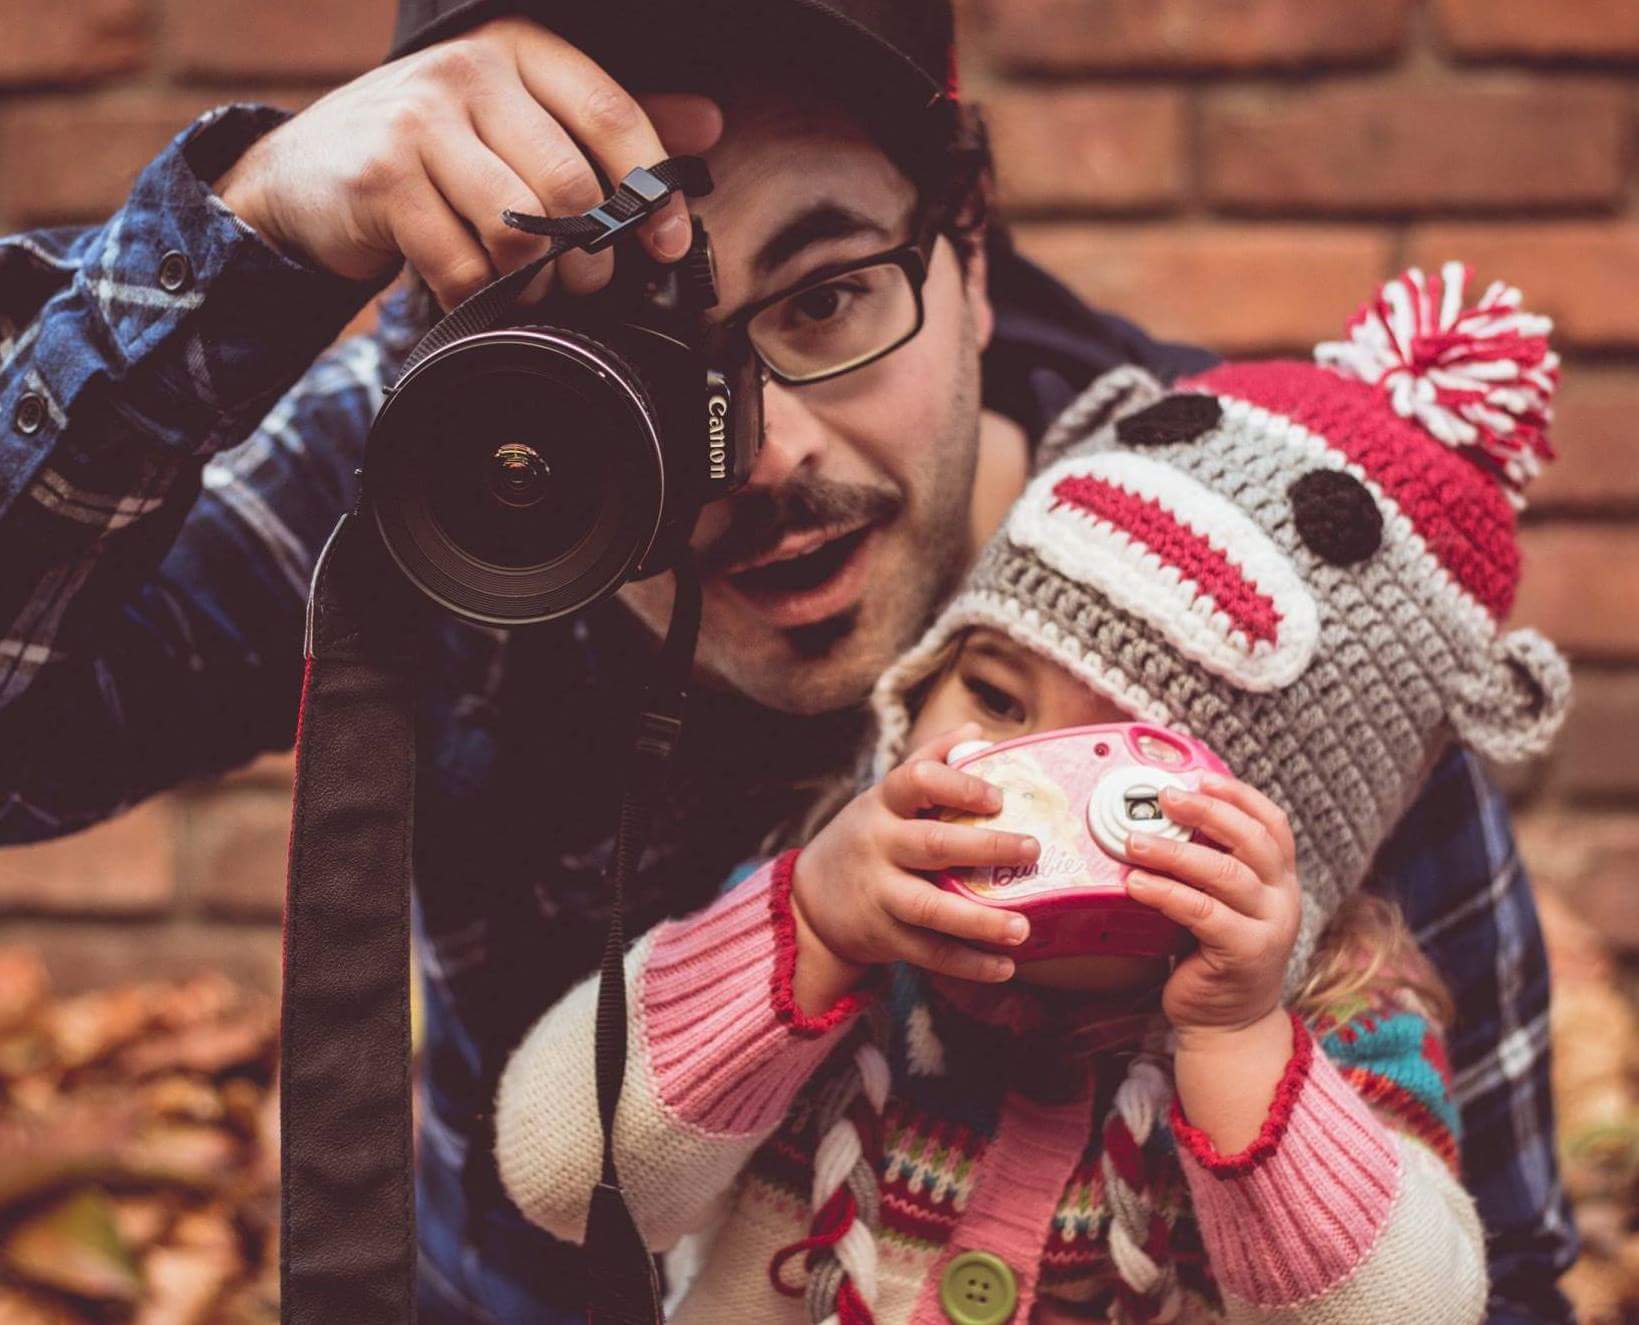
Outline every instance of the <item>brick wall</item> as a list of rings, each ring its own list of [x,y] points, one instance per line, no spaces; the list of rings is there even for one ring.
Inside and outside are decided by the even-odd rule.
[[[1514,777],[1525,841],[1540,878],[1572,899],[1630,952],[1639,952],[1639,918],[1630,883],[1639,861],[1639,467],[1639,231],[1634,164],[1639,5],[1621,0],[967,0],[965,86],[991,107],[1006,200],[1021,244],[1087,296],[1160,332],[1236,352],[1299,349],[1332,334],[1373,283],[1406,262],[1465,257],[1485,276],[1506,275],[1558,321],[1568,361],[1557,438],[1563,459],[1540,484],[1526,534],[1530,564],[1519,615],[1559,639],[1574,656],[1581,698],[1565,738],[1543,766]],[[291,0],[276,5],[199,0],[0,0],[0,228],[94,218],[117,204],[137,167],[198,109],[240,95],[298,106],[379,56],[390,24],[389,0]],[[67,984],[216,963],[266,986],[277,978],[276,926],[288,807],[288,761],[273,757],[224,782],[163,795],[118,822],[57,844],[0,853],[0,937],[38,944]]]

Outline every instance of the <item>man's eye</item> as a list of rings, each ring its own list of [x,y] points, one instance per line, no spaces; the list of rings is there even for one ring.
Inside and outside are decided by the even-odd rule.
[[[820,324],[835,318],[847,309],[855,292],[840,283],[832,283],[806,291],[792,297],[788,306],[792,321],[797,323]]]
[[[964,678],[964,683],[976,702],[986,711],[996,718],[1011,722],[1022,722],[1026,715],[1022,704],[1007,692],[976,677],[969,676]]]

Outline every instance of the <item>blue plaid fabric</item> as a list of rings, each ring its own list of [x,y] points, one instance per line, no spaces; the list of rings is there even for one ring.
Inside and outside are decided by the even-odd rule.
[[[55,837],[117,813],[156,791],[290,745],[300,687],[303,608],[314,558],[339,514],[353,501],[366,427],[424,319],[402,296],[389,301],[378,331],[325,348],[376,291],[273,254],[207,188],[279,112],[239,106],[203,116],[141,174],[126,205],[103,226],[0,238],[0,750],[0,843]],[[419,1203],[425,1321],[577,1321],[579,1260],[514,1213],[495,1181],[485,1129],[495,1073],[532,1018],[596,963],[604,920],[602,877],[618,784],[610,734],[626,715],[644,650],[618,605],[607,604],[571,622],[508,634],[439,618],[431,622],[420,705],[416,910],[429,1029]],[[1553,1283],[1577,1249],[1555,1166],[1548,1074],[1546,961],[1527,882],[1514,850],[1505,804],[1470,757],[1447,757],[1384,857],[1383,886],[1405,904],[1427,949],[1460,995],[1461,1017],[1450,1046],[1465,1129],[1464,1168],[1491,1234],[1495,1323],[1570,1319]],[[730,694],[692,696],[678,779],[632,897],[631,932],[704,903],[737,863],[757,854],[764,831],[801,806],[815,779],[850,759],[860,734],[857,713],[803,719],[765,712]],[[1126,323],[1092,312],[1027,263],[998,254],[992,273],[998,332],[985,360],[985,400],[1035,432],[1099,370],[1134,360],[1166,375],[1205,365],[1205,355],[1152,342]]]

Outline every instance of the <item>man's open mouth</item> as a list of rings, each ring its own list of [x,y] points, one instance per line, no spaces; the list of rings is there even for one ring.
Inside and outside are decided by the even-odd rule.
[[[758,613],[782,628],[812,624],[853,606],[863,590],[869,557],[867,550],[878,524],[866,524],[845,532],[810,530],[787,536],[780,545],[743,569],[726,571],[724,578]]]

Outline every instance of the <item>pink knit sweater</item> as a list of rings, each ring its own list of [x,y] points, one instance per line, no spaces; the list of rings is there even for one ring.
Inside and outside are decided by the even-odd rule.
[[[852,995],[818,1018],[804,1015],[789,995],[793,955],[785,890],[772,863],[707,910],[644,935],[627,956],[632,1054],[617,1129],[616,1152],[637,1220],[651,1246],[668,1249],[687,1235],[710,1229],[699,1271],[674,1317],[674,1325],[804,1325],[804,1302],[778,1292],[768,1270],[777,1253],[808,1233],[810,1203],[757,1178],[759,1150],[791,1143],[782,1126],[804,1086],[866,1006],[866,996]],[[1224,1156],[1173,1107],[1172,1128],[1222,1312],[1193,1301],[1181,1319],[1282,1323],[1419,1321],[1427,1325],[1465,1325],[1482,1317],[1486,1287],[1481,1229],[1467,1195],[1429,1147],[1380,1121],[1294,1018],[1294,1052],[1259,1138],[1241,1154]],[[871,1294],[878,1325],[943,1325],[940,1280],[955,1257],[978,1250],[1000,1257],[1012,1270],[1020,1301],[1010,1320],[1040,1324],[1060,1318],[1050,1293],[1037,1290],[1057,1251],[1096,1120],[1088,1095],[1046,1104],[1010,1088],[1003,1096],[994,1133],[971,1164],[954,1169],[936,1234],[884,1241]],[[579,1241],[600,1156],[592,1061],[595,980],[575,989],[538,1021],[507,1067],[498,1099],[497,1159],[510,1196],[527,1216],[557,1236]]]

